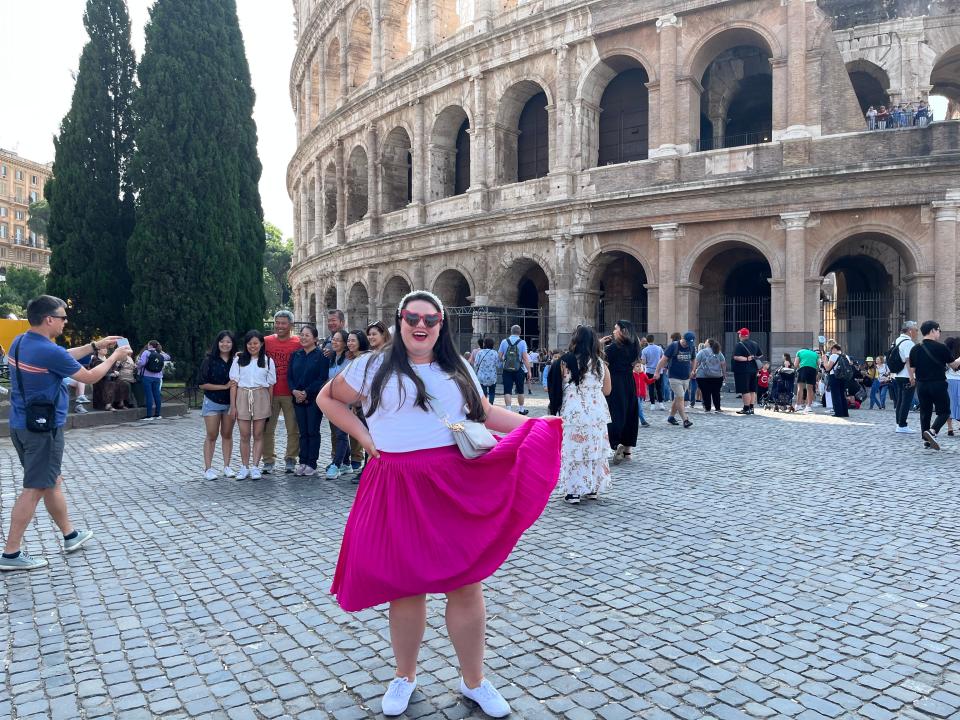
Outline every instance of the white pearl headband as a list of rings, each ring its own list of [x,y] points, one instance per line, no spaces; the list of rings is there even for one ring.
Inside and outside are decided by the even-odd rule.
[[[445,312],[443,304],[439,297],[429,291],[421,290],[413,291],[404,296],[400,301],[397,308],[398,316],[409,299],[415,296],[427,296],[438,308],[442,319],[445,319]]]

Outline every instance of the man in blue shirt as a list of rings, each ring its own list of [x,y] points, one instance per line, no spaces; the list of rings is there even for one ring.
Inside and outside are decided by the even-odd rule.
[[[0,571],[29,570],[47,566],[46,559],[32,557],[20,549],[23,536],[41,500],[64,537],[64,548],[67,553],[77,550],[93,536],[92,530],[75,529],[69,519],[65,497],[62,491],[61,465],[64,446],[64,425],[67,417],[68,393],[62,381],[68,377],[87,384],[97,383],[118,363],[131,355],[130,346],[116,348],[106,361],[91,370],[83,368],[77,359],[116,344],[120,337],[112,336],[69,350],[60,347],[54,341],[63,331],[67,320],[66,303],[58,298],[42,294],[26,306],[30,329],[16,338],[9,351],[11,407],[9,421],[11,438],[23,468],[23,490],[13,507],[10,526],[0,564]],[[35,402],[46,402],[55,405],[54,426],[46,431],[29,430],[27,423],[27,408]]]
[[[641,350],[641,358],[645,368],[645,372],[648,377],[653,378],[657,367],[663,355],[663,350],[655,341],[654,335],[650,334],[646,336],[647,345]],[[649,401],[652,409],[664,410],[663,402],[664,398],[663,384],[659,382],[649,385],[650,391]]]
[[[521,327],[514,324],[511,328],[511,335],[502,341],[499,347],[499,355],[502,365],[502,372],[505,404],[507,409],[512,411],[512,395],[515,386],[518,400],[518,414],[527,415],[529,411],[524,407],[524,381],[532,382],[531,363],[528,355],[526,342],[520,338]]]
[[[682,418],[684,428],[690,428],[693,424],[686,416],[684,395],[688,390],[692,373],[692,362],[696,352],[695,345],[695,334],[691,331],[687,331],[681,339],[670,344],[665,350],[658,364],[654,377],[658,380],[663,369],[667,368],[670,386],[673,396],[671,413],[667,420],[671,425],[678,425],[677,414]]]

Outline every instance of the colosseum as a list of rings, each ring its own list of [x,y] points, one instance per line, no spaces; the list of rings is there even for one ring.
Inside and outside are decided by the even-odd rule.
[[[773,352],[811,342],[819,333],[839,337],[856,357],[880,352],[902,318],[937,318],[945,329],[958,330],[958,210],[960,203],[960,14],[956,0],[324,0],[294,0],[298,46],[289,81],[299,143],[286,177],[297,225],[291,279],[298,318],[314,319],[335,306],[346,310],[351,327],[392,315],[398,299],[411,288],[430,288],[445,300],[461,344],[519,319],[533,345],[560,347],[581,322],[607,329],[622,317],[659,336],[687,328],[728,342],[736,328],[747,326]],[[886,129],[870,129],[864,111],[881,106],[893,109]],[[917,111],[922,100],[933,108],[930,123]]]

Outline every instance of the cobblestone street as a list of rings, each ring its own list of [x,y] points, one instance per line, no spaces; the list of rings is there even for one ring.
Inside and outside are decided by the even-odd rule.
[[[960,534],[957,530],[960,438],[943,437],[943,452],[922,451],[920,437],[895,435],[891,413],[860,410],[847,423],[822,415],[707,416],[694,410],[690,431],[666,425],[664,412],[649,411],[635,460],[615,469],[614,489],[598,501],[572,508],[555,498],[500,571],[487,582],[489,675],[514,707],[513,717],[621,720],[625,718],[956,718],[960,714]],[[385,607],[347,615],[327,593],[355,484],[272,474],[259,483],[201,480],[201,422],[197,411],[181,419],[68,432],[65,472],[72,517],[98,537],[82,551],[64,558],[55,529],[41,508],[24,547],[50,561],[48,569],[0,577],[1,718],[32,720],[87,718],[377,718],[384,685],[393,675]],[[444,629],[442,599],[433,597],[410,718],[484,717],[460,698],[455,657]],[[0,445],[4,529],[20,482],[20,468],[8,439]]]

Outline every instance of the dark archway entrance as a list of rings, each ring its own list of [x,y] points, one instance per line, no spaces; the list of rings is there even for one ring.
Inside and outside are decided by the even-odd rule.
[[[704,265],[700,277],[701,291],[699,305],[699,328],[697,333],[700,341],[710,338],[717,339],[728,356],[736,342],[736,334],[739,329],[745,327],[750,330],[751,336],[766,352],[769,347],[768,339],[771,328],[771,268],[765,257],[757,249],[735,243],[721,249]]]
[[[628,58],[612,58],[605,63],[615,70],[623,69],[610,82],[605,89],[600,102],[601,111],[599,123],[599,149],[598,162],[600,166],[647,159],[649,148],[648,134],[649,112],[648,89],[649,76],[644,68],[636,66],[636,62]]]
[[[646,274],[640,262],[626,252],[603,253],[598,260],[598,280],[595,286],[598,293],[596,315],[596,329],[603,333],[611,332],[614,324],[620,320],[630,320],[638,331],[645,332],[648,326],[648,294],[645,286],[648,282]]]
[[[886,73],[883,69],[867,61],[859,60],[846,64],[848,74],[862,111],[864,114],[871,106],[877,108],[890,105],[890,98],[887,92],[890,83]]]

